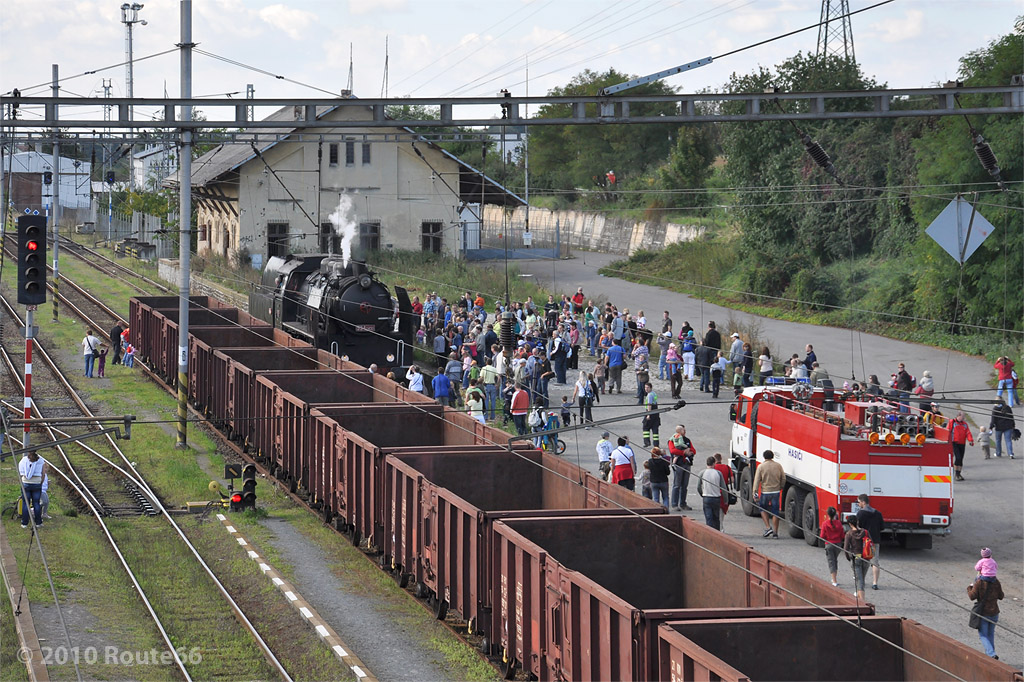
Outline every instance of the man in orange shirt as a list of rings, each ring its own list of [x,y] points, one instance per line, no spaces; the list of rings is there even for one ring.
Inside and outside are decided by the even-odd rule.
[[[512,397],[510,411],[518,434],[521,435],[527,433],[526,417],[530,406],[529,392],[525,390],[521,384],[517,384]]]

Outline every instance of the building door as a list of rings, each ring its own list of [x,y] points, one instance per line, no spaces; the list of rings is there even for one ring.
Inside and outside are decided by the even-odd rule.
[[[438,254],[442,253],[443,229],[443,223],[440,221],[425,221],[421,223],[421,238],[423,251]]]

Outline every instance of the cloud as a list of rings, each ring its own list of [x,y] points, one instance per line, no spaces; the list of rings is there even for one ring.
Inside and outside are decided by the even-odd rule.
[[[407,0],[349,0],[349,11],[353,16],[373,13],[390,12],[405,9],[407,4]]]
[[[262,20],[282,31],[295,40],[301,40],[307,37],[307,28],[317,20],[317,16],[311,12],[287,7],[281,3],[260,9],[258,13]]]
[[[902,18],[890,19],[884,23],[880,22],[870,24],[869,29],[874,37],[886,43],[897,43],[915,39],[922,34],[924,27],[924,12],[919,10],[908,10]]]

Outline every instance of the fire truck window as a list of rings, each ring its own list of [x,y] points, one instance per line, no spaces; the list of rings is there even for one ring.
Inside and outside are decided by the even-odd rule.
[[[746,423],[746,418],[748,405],[749,401],[741,397],[738,403],[738,414],[737,423]]]

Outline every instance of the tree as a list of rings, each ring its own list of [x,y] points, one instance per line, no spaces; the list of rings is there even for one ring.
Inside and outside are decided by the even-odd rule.
[[[737,190],[744,247],[755,254],[753,269],[771,266],[773,274],[755,273],[747,279],[759,293],[782,294],[796,271],[869,252],[877,232],[883,231],[886,214],[873,199],[885,181],[891,121],[839,121],[790,123],[779,121],[727,124],[722,127],[722,147],[727,159],[726,175]],[[753,74],[732,76],[725,89],[731,92],[755,92],[775,88],[782,92],[817,90],[860,90],[879,87],[874,81],[864,76],[857,65],[834,56],[823,62],[800,52],[770,71],[763,67]],[[844,185],[862,189],[845,189],[812,159],[801,140],[802,134],[819,143],[831,158]],[[775,105],[775,111],[794,113],[804,110],[808,103],[781,101]],[[829,106],[871,106],[867,100],[852,100],[844,102],[829,102]],[[736,104],[724,104],[726,113],[734,112]]]
[[[913,214],[923,230],[949,202],[949,192],[962,192],[996,229],[962,267],[922,232],[915,245],[919,277],[913,294],[922,316],[971,324],[1021,330],[1024,323],[1024,299],[1019,291],[1024,278],[1024,219],[1021,214],[1019,190],[997,192],[993,179],[975,155],[970,131],[972,127],[985,138],[999,162],[1003,181],[1020,182],[1024,176],[1024,149],[1019,115],[992,115],[971,118],[969,124],[960,117],[945,117],[932,123],[914,143],[918,184],[923,186],[948,185],[939,191],[921,192],[912,201]],[[1012,75],[1024,72],[1024,23],[1019,18],[1014,32],[990,43],[987,47],[971,52],[960,60],[960,78],[968,87],[1008,83]],[[964,96],[963,102],[967,107],[974,96]],[[982,192],[975,203],[974,191]]]
[[[541,188],[558,189],[591,188],[602,184],[607,171],[613,170],[619,182],[628,181],[661,164],[668,156],[676,126],[672,124],[631,125],[610,123],[609,125],[535,126],[530,130],[531,183]],[[554,88],[548,93],[552,96],[596,95],[601,88],[630,80],[631,76],[610,69],[602,74],[587,69],[574,77],[566,86]],[[649,116],[674,113],[675,105],[671,103],[633,103],[630,115]],[[569,104],[548,104],[539,109],[536,118],[569,118],[571,113]],[[633,88],[629,95],[673,94],[674,89],[660,81]],[[596,105],[588,105],[588,115],[597,115]]]

